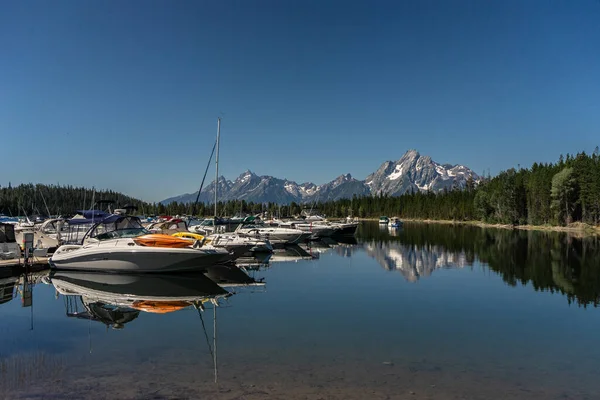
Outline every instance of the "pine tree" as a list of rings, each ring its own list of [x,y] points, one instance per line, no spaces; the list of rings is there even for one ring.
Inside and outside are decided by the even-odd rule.
[[[574,202],[573,196],[575,191],[575,179],[573,175],[573,168],[570,167],[566,167],[552,177],[552,187],[551,191],[552,199],[552,207],[554,207],[556,220],[559,222],[563,221],[568,225],[571,221],[571,214],[573,210]]]

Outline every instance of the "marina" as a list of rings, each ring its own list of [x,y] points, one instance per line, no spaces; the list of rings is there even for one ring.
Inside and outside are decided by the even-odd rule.
[[[599,400],[600,330],[600,165],[598,72],[600,68],[600,1],[517,2],[495,1],[403,2],[169,1],[5,1],[0,20],[2,43],[0,114],[4,170],[0,184],[0,400]]]
[[[595,399],[599,394],[594,370],[600,354],[594,345],[600,324],[600,281],[597,277],[598,238],[573,238],[565,234],[498,230],[405,222],[403,228],[391,230],[375,222],[362,222],[354,237],[330,238],[277,248],[270,253],[241,257],[233,263],[209,266],[190,273],[164,274],[137,274],[50,270],[3,278],[0,329],[4,344],[0,360],[7,368],[0,376],[0,390],[11,399],[30,398],[45,393],[57,398],[154,398],[158,392],[165,398],[290,398],[327,398],[505,399],[525,394],[532,399]],[[36,368],[27,378],[17,379],[27,368]],[[525,254],[516,261],[512,254]]]

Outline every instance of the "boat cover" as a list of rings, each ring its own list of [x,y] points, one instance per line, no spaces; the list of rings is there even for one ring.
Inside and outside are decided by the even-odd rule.
[[[95,223],[99,222],[103,220],[107,217],[111,215],[103,211],[97,210],[77,210],[77,213],[81,216],[77,216],[68,220],[69,225],[75,225]]]
[[[12,224],[4,223],[0,223],[0,243],[15,243],[16,241],[14,231],[14,225]]]

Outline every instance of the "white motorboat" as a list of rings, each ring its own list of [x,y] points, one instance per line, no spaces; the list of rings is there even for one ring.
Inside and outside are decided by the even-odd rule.
[[[207,236],[207,239],[212,246],[219,247],[224,247],[235,255],[240,256],[247,253],[264,252],[269,253],[273,251],[273,248],[269,240],[264,240],[246,236],[240,235],[236,233],[219,233]]]
[[[200,242],[188,240],[160,234],[152,234],[142,227],[139,218],[118,213],[109,215],[93,225],[84,236],[81,244],[60,246],[52,256],[49,263],[53,269],[126,272],[176,272],[197,270],[212,264],[223,262],[231,259],[231,255],[225,248],[203,247]],[[89,222],[85,219],[70,220],[69,225],[80,223],[85,224]]]
[[[359,225],[358,220],[348,217],[343,221],[337,222],[329,221],[321,215],[311,213],[302,220],[292,222],[296,228],[313,232],[313,238],[320,238],[332,236],[337,236],[354,235]]]
[[[283,228],[298,229],[302,231],[310,233],[310,239],[317,239],[330,236],[337,230],[327,220],[293,220],[287,221],[276,219],[274,219],[268,222],[270,226],[278,226]]]
[[[335,228],[334,235],[354,235],[360,223],[358,220],[347,217],[345,221],[337,222],[332,222],[331,225]]]
[[[61,239],[62,232],[67,233],[63,230],[64,224],[64,219],[60,218],[54,218],[52,219],[48,219],[41,223],[30,226],[22,226],[15,230],[15,235],[17,243],[23,243],[24,233],[34,233],[34,238],[33,243],[35,249],[55,249],[59,246]]]
[[[309,232],[305,232],[301,230],[293,228],[286,228],[275,226],[271,226],[260,224],[250,224],[246,225],[241,225],[236,228],[235,233],[252,238],[256,238],[262,240],[267,240],[274,244],[296,244],[308,239],[312,234]]]

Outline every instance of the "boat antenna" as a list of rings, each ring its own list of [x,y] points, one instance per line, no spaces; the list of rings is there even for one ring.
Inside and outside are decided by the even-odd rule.
[[[219,178],[218,171],[219,152],[220,138],[220,129],[221,117],[218,117],[218,124],[216,144],[216,155],[215,159],[216,165],[216,175],[214,195],[214,199],[215,205],[214,203],[215,233],[216,231],[216,220],[218,215],[217,212],[218,185]]]
[[[90,207],[90,209],[93,209],[95,205],[95,187],[92,187],[92,199]]]
[[[214,154],[217,142],[215,140],[215,143],[212,150],[211,155],[207,164],[203,178],[194,203],[192,209],[191,215],[193,216],[195,214],[197,203],[198,205],[200,194],[201,192],[205,181],[208,170],[210,166],[211,161]]]
[[[47,213],[48,217],[50,217],[50,215],[51,215],[47,204],[43,195],[42,190],[39,190],[39,192],[41,196],[45,206]]]
[[[95,212],[93,211],[95,203],[95,190],[93,186],[92,199],[92,203],[90,208],[92,211],[92,224],[94,224],[94,222]]]

